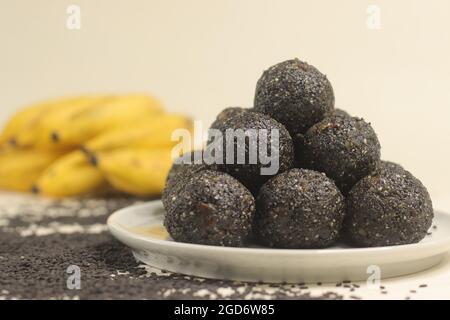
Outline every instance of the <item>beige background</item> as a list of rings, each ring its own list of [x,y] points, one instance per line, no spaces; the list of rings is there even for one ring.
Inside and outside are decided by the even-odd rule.
[[[22,105],[39,99],[66,94],[89,92],[149,91],[164,99],[170,110],[186,112],[209,123],[219,110],[230,105],[251,106],[256,81],[264,69],[277,62],[294,57],[308,61],[327,74],[334,87],[337,105],[371,121],[381,140],[383,157],[401,163],[423,180],[435,198],[450,196],[449,146],[450,142],[450,90],[450,0],[350,0],[330,1],[186,0],[171,1],[105,0],[0,0],[0,124]],[[81,6],[81,30],[71,31],[66,28],[66,8],[70,3]],[[366,25],[368,4],[377,4],[381,9],[381,30],[369,30]]]

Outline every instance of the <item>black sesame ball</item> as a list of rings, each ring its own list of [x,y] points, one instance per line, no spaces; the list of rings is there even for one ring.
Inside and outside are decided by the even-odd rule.
[[[184,154],[176,160],[174,162],[168,174],[165,187],[162,193],[162,203],[167,211],[171,205],[173,198],[176,197],[189,179],[198,172],[206,170],[218,170],[217,165],[215,164],[207,164],[203,159],[203,150],[197,150],[192,152],[188,152]],[[198,161],[199,158],[202,161]]]
[[[250,235],[255,208],[255,201],[251,193],[238,181],[226,173],[206,170],[197,173],[192,176],[172,202],[171,206],[165,216],[164,225],[173,239],[182,242],[222,246],[243,246]]]
[[[281,124],[267,115],[249,111],[245,112],[237,112],[230,114],[228,118],[221,121],[216,121],[210,128],[220,130],[223,138],[222,142],[223,148],[223,165],[219,166],[219,170],[226,172],[236,178],[248,188],[252,193],[256,195],[260,187],[272,176],[276,174],[292,168],[294,160],[294,148],[292,139],[285,127]],[[261,145],[258,146],[246,139],[244,143],[244,148],[241,148],[244,152],[245,163],[238,163],[239,145],[238,138],[226,139],[226,135],[228,129],[246,132],[253,130],[256,135],[251,135],[253,141]],[[274,130],[278,130],[278,145],[272,155],[272,139]],[[268,160],[263,160],[260,156],[261,149],[260,146],[268,152],[269,158],[278,162],[277,164]],[[266,129],[267,136],[267,140],[260,139],[258,135]],[[249,162],[253,152],[256,160],[254,163]],[[231,149],[233,149],[234,158],[226,152]],[[272,168],[271,172],[264,172],[264,168],[267,169]],[[232,148],[227,148],[228,144]],[[227,158],[231,159],[232,164]]]
[[[379,168],[378,168],[376,173],[383,172],[387,170],[393,170],[399,172],[402,170],[406,170],[399,164],[394,162],[388,161],[382,160],[384,161],[380,161]]]
[[[424,185],[410,173],[397,164],[382,161],[377,174],[365,177],[352,188],[347,199],[347,216],[345,222],[345,235],[354,245],[363,247],[386,246],[415,243],[424,238],[432,223],[433,215],[432,201]]]
[[[228,107],[221,111],[217,116],[215,120],[211,125],[211,128],[217,128],[219,127],[226,121],[230,118],[234,116],[238,115],[244,112],[248,112],[254,110],[252,109],[245,108],[239,107]]]
[[[283,248],[322,248],[332,245],[338,239],[345,212],[344,198],[332,180],[324,174],[315,171],[304,169],[292,169],[273,178],[263,185],[257,198],[257,212],[254,225],[255,232],[264,244],[272,247]]]
[[[299,160],[300,166],[322,172],[326,173],[329,177],[333,179],[342,192],[346,194],[354,184],[364,177],[374,172],[378,167],[380,160],[380,144],[376,135],[370,124],[359,118],[334,115],[327,118],[310,128],[302,138],[296,140],[297,145],[296,150]]]
[[[281,62],[275,65],[266,70],[257,82],[254,103],[255,110],[269,115],[284,125],[285,125],[293,137],[296,133],[304,133],[310,127],[324,118],[334,107],[334,95],[332,87],[326,76],[319,71],[313,66],[296,59]]]
[[[304,133],[297,133],[296,135],[292,136],[294,144],[295,152],[295,167],[301,167],[299,160],[301,156],[301,153],[303,149],[304,137]],[[341,109],[337,108],[335,108],[331,113],[326,116],[329,117],[334,116],[347,117],[352,117],[347,112]]]
[[[332,113],[331,115],[346,117],[351,117],[349,113],[347,111],[337,108],[335,108]]]

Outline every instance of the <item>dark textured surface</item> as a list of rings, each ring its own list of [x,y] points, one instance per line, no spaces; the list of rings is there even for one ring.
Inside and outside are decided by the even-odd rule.
[[[164,223],[171,237],[177,241],[204,244],[224,246],[244,246],[251,232],[253,218],[255,211],[255,201],[252,195],[241,183],[231,176],[225,173],[206,170],[193,175],[182,189],[179,194],[174,196],[165,217]]]
[[[365,178],[358,182],[351,190],[347,199],[347,207],[348,213],[345,224],[346,228],[346,234],[352,243],[359,246],[382,246],[406,244],[418,242],[425,237],[432,223],[433,215],[432,203],[429,195],[423,184],[410,173],[397,164],[388,162],[382,162],[377,174]]]
[[[211,125],[211,128],[219,128],[223,126],[223,123],[232,117],[240,114],[243,112],[254,112],[254,109],[252,108],[233,107],[230,107],[223,109],[217,116],[215,120]]]
[[[171,199],[179,193],[183,186],[192,175],[198,172],[206,170],[212,170],[216,171],[220,169],[216,164],[204,159],[203,150],[197,150],[192,152],[188,152],[181,156],[172,166],[169,172],[164,190],[162,196],[162,200],[165,208],[169,209],[171,203]],[[240,107],[228,107],[218,114],[211,127],[215,128],[219,127],[232,116],[245,112],[253,110]]]
[[[337,108],[335,109],[334,109],[331,115],[347,117],[350,117],[350,114],[346,111],[342,109]]]
[[[136,261],[128,248],[112,238],[107,231],[105,221],[111,212],[122,207],[140,202],[139,200],[119,197],[54,201],[23,195],[7,194],[0,194],[0,299],[254,299],[360,299],[367,297],[406,299],[420,298],[440,287],[444,274],[438,274],[435,285],[425,276],[409,279],[406,287],[401,285],[402,281],[385,279],[374,297],[374,290],[365,288],[365,282],[359,284],[348,281],[326,284],[266,284],[202,279],[155,269]],[[79,265],[81,273],[81,290],[71,290],[67,288],[66,282],[69,276],[66,272],[69,265]]]
[[[293,136],[299,133],[303,133],[314,124],[322,120],[328,112],[329,114],[334,106],[334,95],[332,87],[326,76],[321,73],[315,67],[297,59],[292,59],[277,64],[266,70],[257,82],[254,103],[255,110],[269,115],[283,124]]]
[[[252,135],[254,142],[267,147],[265,148],[272,157],[278,156],[279,168],[277,174],[285,171],[291,168],[294,162],[294,148],[292,139],[289,133],[283,125],[266,115],[254,112],[233,112],[227,114],[227,118],[223,117],[221,121],[217,121],[211,128],[221,130],[224,139],[223,144],[223,159],[225,164],[227,157],[227,145],[234,149],[234,158],[233,163],[229,163],[219,166],[220,170],[224,171],[235,177],[242,183],[255,195],[263,183],[267,181],[271,176],[261,174],[261,168],[265,168],[270,167],[270,163],[266,165],[262,163],[259,154],[256,154],[258,160],[253,164],[249,162],[250,151],[252,147],[259,147],[249,143],[250,139],[245,139],[245,164],[237,164],[238,149],[239,141],[235,138],[226,140],[226,133],[227,129],[247,131],[248,130],[256,130],[257,134],[263,131],[259,130],[267,130],[268,135],[266,141]],[[272,130],[278,130],[279,136],[279,144],[275,154],[271,154],[272,138]]]
[[[344,216],[344,198],[332,180],[321,173],[304,169],[292,169],[273,178],[263,185],[257,199],[257,210],[255,229],[264,243],[272,247],[291,248],[320,248],[332,245],[338,238]]]
[[[304,133],[298,133],[292,136],[294,144],[295,154],[295,167],[301,167],[300,160],[302,156],[302,152],[304,147],[303,145],[304,141]],[[327,117],[337,116],[344,117],[351,117],[347,111],[338,108],[334,108],[336,109],[333,109],[332,113],[328,114]]]
[[[128,205],[140,202],[135,199],[121,198],[50,201],[28,196],[0,194],[0,299],[236,299],[341,299],[342,295],[327,290],[312,294],[310,289],[303,284],[272,285],[203,279],[165,272],[141,264],[134,259],[129,249],[112,238],[106,230],[105,221],[111,212]],[[70,265],[80,266],[81,276],[81,290],[69,290],[66,284],[69,275],[65,272]],[[355,294],[346,289],[351,298]]]
[[[186,153],[176,160],[169,171],[165,187],[162,194],[162,201],[166,210],[169,210],[174,197],[175,197],[179,194],[186,183],[195,173],[207,170],[218,170],[218,166],[215,164],[207,164],[203,159],[203,150],[197,150],[195,151]]]
[[[380,144],[376,135],[370,124],[359,118],[339,115],[333,115],[316,124],[308,130],[304,137],[297,137],[296,142],[296,151],[299,157],[299,166],[326,173],[329,177],[333,179],[342,192],[345,194],[350,190],[352,186],[362,178],[374,172],[379,164],[380,158]]]

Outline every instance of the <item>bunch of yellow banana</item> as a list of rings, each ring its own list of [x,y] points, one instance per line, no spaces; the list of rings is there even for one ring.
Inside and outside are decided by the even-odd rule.
[[[140,196],[153,196],[161,193],[167,173],[171,165],[171,150],[176,141],[172,141],[172,132],[177,129],[185,129],[192,130],[192,120],[182,115],[165,113],[162,104],[152,96],[141,94],[130,95],[94,95],[54,99],[29,106],[12,117],[0,134],[0,189],[23,191],[33,191],[41,195],[56,197],[76,196],[90,193],[112,186],[120,191]]]
[[[159,194],[164,187],[166,178],[172,163],[170,149],[165,148],[159,149],[141,149],[127,148],[113,151],[99,153],[95,157],[94,163],[110,184],[115,188],[120,191],[140,196],[149,196]]]
[[[51,164],[63,154],[58,151],[48,151],[24,149],[15,149],[6,147],[0,151],[0,189],[6,189],[18,191],[31,191],[34,184],[46,169]]]
[[[172,140],[171,136],[174,131],[180,128],[192,130],[192,124],[191,120],[182,115],[172,114],[161,114],[155,116],[150,119],[144,119],[135,122],[132,127],[121,127],[111,130],[105,132],[88,141],[82,145],[82,149],[89,154],[127,147],[140,148],[155,148],[170,147],[176,142]]]
[[[74,117],[85,110],[96,107],[97,105],[105,102],[110,98],[103,96],[86,96],[82,97],[64,98],[46,102],[31,106],[16,114],[6,126],[3,134],[8,141],[13,145],[22,148],[55,149],[62,149],[53,142],[53,132],[58,128],[63,127],[72,122]]]
[[[109,98],[93,107],[85,109],[72,115],[69,121],[63,126],[58,123],[53,124],[50,135],[54,144],[62,148],[78,146],[95,137],[100,133],[118,128],[129,128],[135,125],[135,123],[144,119],[148,121],[152,121],[153,117],[163,112],[163,107],[158,101],[146,96],[134,95],[122,97]]]
[[[98,189],[105,183],[105,179],[99,170],[90,164],[84,153],[78,150],[67,154],[58,159],[47,168],[38,178],[33,187],[33,191],[39,194],[56,197],[73,196],[90,193]]]

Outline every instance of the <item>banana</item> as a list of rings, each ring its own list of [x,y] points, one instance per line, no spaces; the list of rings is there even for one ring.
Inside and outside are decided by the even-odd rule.
[[[51,165],[57,158],[61,156],[61,153],[56,151],[51,152],[29,149],[16,149],[5,147],[0,150],[0,188],[17,191],[27,191],[31,192],[34,184],[47,167]]]
[[[127,147],[146,148],[153,148],[170,147],[174,145],[177,141],[172,141],[171,136],[174,130],[183,128],[192,131],[192,120],[181,115],[173,114],[161,114],[141,120],[134,125],[111,130],[99,135],[82,146],[82,149],[89,154],[94,154],[98,152]]]
[[[35,125],[43,115],[47,114],[53,108],[58,105],[66,103],[74,99],[75,98],[59,98],[50,100],[33,104],[24,108],[15,114],[6,124],[1,135],[0,141],[5,142],[9,142],[13,143],[17,134],[22,131],[27,130]]]
[[[0,135],[0,148],[4,148],[8,143],[10,141],[8,141],[9,139],[6,133],[5,132],[1,132]]]
[[[163,112],[162,104],[153,97],[145,95],[124,95],[116,98],[79,113],[68,121],[54,130],[51,134],[55,143],[62,147],[67,147],[78,146],[90,139],[107,130],[114,129],[121,126],[132,126],[141,119],[150,117]]]
[[[97,105],[113,99],[111,96],[100,95],[102,96],[82,96],[65,100],[58,101],[51,103],[46,107],[40,109],[30,120],[26,126],[22,126],[17,132],[14,139],[15,144],[19,147],[29,147],[29,146],[46,150],[49,149],[68,149],[67,145],[62,147],[55,143],[55,137],[53,134],[56,129],[63,127],[70,123],[77,114],[93,108]]]
[[[66,197],[82,195],[93,192],[97,190],[104,185],[105,181],[102,174],[99,169],[89,164],[89,163],[86,157],[81,151],[77,150],[65,155],[52,164],[39,178],[34,188],[35,192],[44,196],[57,197]]]
[[[6,135],[2,133],[0,133],[0,148],[4,148],[8,143],[8,139]]]
[[[170,169],[172,164],[171,153],[171,149],[167,148],[150,150],[146,149],[132,149],[128,148],[111,151],[98,154],[96,160],[98,167],[111,185],[120,191],[139,196],[152,196],[161,194],[165,184],[167,174]]]

